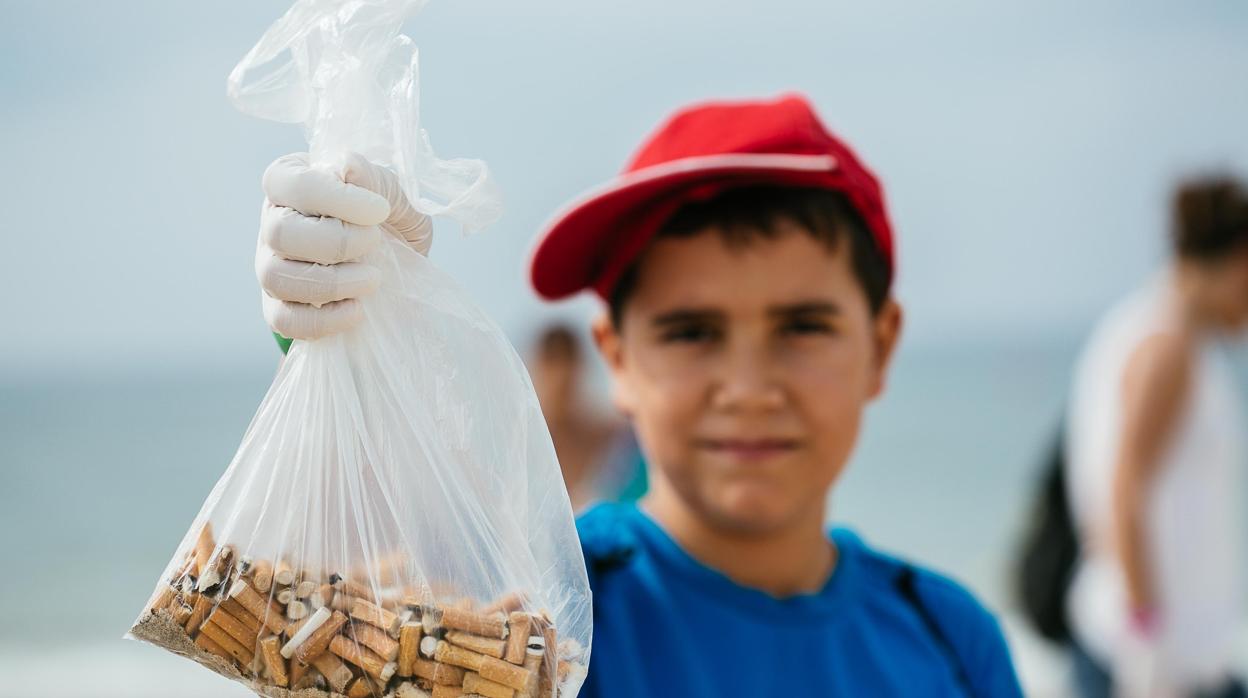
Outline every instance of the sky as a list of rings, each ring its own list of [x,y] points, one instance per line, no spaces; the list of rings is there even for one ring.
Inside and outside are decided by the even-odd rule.
[[[1181,176],[1213,169],[1248,173],[1248,5],[1241,2],[898,2],[667,0],[434,0],[406,28],[421,49],[422,119],[440,156],[485,158],[504,194],[506,211],[497,226],[469,238],[441,224],[432,254],[520,344],[544,318],[581,319],[597,310],[591,299],[545,306],[527,289],[524,262],[536,231],[561,204],[616,173],[642,138],[670,111],[694,100],[806,91],[832,129],[850,141],[884,181],[899,240],[899,295],[908,312],[908,343],[952,345],[989,337],[1040,338],[1083,332],[1103,308],[1163,260],[1168,189]],[[235,112],[225,98],[225,76],[288,3],[281,0],[0,2],[6,20],[0,28],[0,198],[5,269],[0,276],[0,374],[194,367],[215,368],[274,361],[252,268],[260,201],[259,176],[269,161],[305,145],[299,127],[260,121]]]

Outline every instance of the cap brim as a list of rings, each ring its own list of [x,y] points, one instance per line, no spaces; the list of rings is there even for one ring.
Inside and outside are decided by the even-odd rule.
[[[706,184],[725,186],[766,183],[794,186],[818,186],[838,167],[837,159],[830,155],[758,154],[723,154],[680,159],[625,174],[580,196],[553,216],[542,229],[530,260],[530,280],[537,293],[550,301],[565,297],[587,288],[601,288],[604,273],[631,261],[620,259],[621,249],[639,252],[661,222],[646,214],[679,201],[681,193],[697,189]]]

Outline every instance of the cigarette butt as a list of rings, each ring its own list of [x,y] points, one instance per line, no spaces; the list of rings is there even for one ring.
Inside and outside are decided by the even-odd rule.
[[[279,559],[274,569],[273,581],[282,586],[289,586],[293,584],[295,579],[295,572],[290,563],[283,559]]]
[[[523,594],[516,592],[512,592],[507,594],[495,601],[481,608],[480,612],[488,615],[500,612],[505,614],[509,614],[521,610],[525,602],[525,598]]]
[[[207,636],[202,633],[194,639],[195,645],[208,652],[220,657],[228,662],[232,662],[233,658],[228,652],[217,643]]]
[[[154,612],[159,609],[167,609],[177,593],[172,586],[167,585],[163,585],[150,606],[150,611]]]
[[[193,611],[190,617],[187,621],[184,626],[188,634],[192,634],[197,631],[206,618],[208,613],[212,610],[213,603],[208,595],[200,594],[197,597],[193,606]]]
[[[278,590],[274,596],[275,600],[280,604],[284,606],[289,604],[295,600],[294,590],[288,587]]]
[[[208,568],[209,561],[216,546],[213,536],[211,522],[206,520],[198,535],[194,549],[195,565],[195,575],[200,578]]]
[[[461,685],[466,671],[462,668],[444,663],[417,658],[413,663],[413,675],[427,680],[436,684]]]
[[[289,679],[285,660],[280,652],[280,638],[275,635],[271,635],[259,641],[259,653],[270,678],[276,686],[283,687],[288,686]]]
[[[459,698],[465,695],[465,692],[461,686],[455,686],[436,684],[431,693],[431,698]]]
[[[303,601],[295,599],[289,602],[286,608],[286,614],[287,618],[293,621],[301,620],[309,616],[309,605]]]
[[[257,635],[260,634],[261,625],[259,620],[236,601],[232,599],[224,599],[219,605],[237,620],[245,625]]]
[[[431,698],[430,694],[411,682],[402,682],[397,688],[394,694],[394,698]]]
[[[545,649],[539,645],[526,647],[526,655],[523,665],[525,669],[531,672],[535,675],[539,674],[542,665],[544,661]],[[530,687],[518,692],[518,698],[534,698],[537,696],[540,681]]]
[[[320,586],[311,580],[302,580],[295,587],[295,598],[302,599],[306,599],[312,595]]]
[[[328,606],[331,603],[335,593],[334,588],[328,584],[321,584],[308,598],[308,603],[313,610]]]
[[[523,664],[530,634],[531,622],[529,614],[519,611],[512,611],[508,618],[509,636],[505,653],[505,658],[508,662],[519,665]]]
[[[341,611],[345,613],[349,613],[351,607],[358,599],[349,596],[343,593],[336,592],[327,605],[330,609]]]
[[[463,686],[464,692],[477,694],[488,698],[513,698],[515,690],[507,686],[486,679],[476,673],[470,672],[465,675]]]
[[[269,560],[257,560],[252,564],[251,575],[252,583],[257,591],[262,594],[268,594],[272,585],[274,569],[272,564]]]
[[[171,601],[168,608],[173,618],[174,622],[181,626],[185,627],[193,612],[193,608],[184,601],[182,597],[175,596]]]
[[[399,642],[400,648],[398,662],[398,676],[403,677],[409,677],[413,675],[413,664],[419,657],[419,647],[422,635],[422,625],[417,622],[406,622],[401,626]]]
[[[216,643],[241,664],[246,666],[252,661],[253,653],[246,647],[240,643],[222,628],[214,623],[211,618],[203,625],[200,632]]]
[[[479,673],[484,678],[519,691],[526,691],[537,681],[537,677],[532,671],[501,660],[468,650],[445,641],[439,641],[434,655],[437,661],[455,665]]]
[[[439,639],[432,635],[425,635],[420,639],[419,649],[420,655],[426,658],[432,659],[435,655]]]
[[[320,672],[310,665],[295,661],[290,662],[290,690],[295,691],[313,688],[318,688],[326,684]]]
[[[253,653],[257,638],[257,633],[249,628],[221,607],[217,607],[208,615],[206,623],[215,625],[239,642],[241,646],[248,649],[249,653]]]
[[[487,657],[478,653],[454,645],[443,640],[437,642],[434,655],[436,661],[461,667],[473,671],[478,671]]]
[[[539,691],[544,694],[548,692],[546,687],[554,685],[554,676],[557,648],[557,635],[553,623],[547,614],[543,611],[542,615],[532,616],[535,631],[542,637],[542,646],[546,651],[539,673]]]
[[[201,567],[196,586],[198,590],[202,591],[213,587],[221,583],[228,571],[233,558],[233,547],[226,545],[216,550],[207,563],[207,569]]]
[[[525,691],[537,684],[538,675],[522,667],[491,657],[484,657],[478,672],[483,678],[493,682],[502,684],[517,691]]]
[[[334,612],[325,621],[308,633],[305,640],[297,642],[297,638],[292,638],[283,649],[284,654],[287,647],[293,647],[293,657],[298,661],[309,663],[311,659],[325,652],[331,641],[348,621],[347,617],[340,612]],[[309,629],[306,625],[299,633],[302,634]],[[322,611],[317,611],[318,616]]]
[[[369,677],[365,676],[360,676],[350,683],[346,690],[347,698],[372,698],[375,696],[381,696],[381,692]]]
[[[243,576],[250,576],[255,561],[249,556],[244,555],[238,557],[236,563],[236,568],[239,574]]]
[[[393,612],[375,605],[363,599],[355,599],[350,608],[351,617],[374,625],[393,636],[397,636],[400,623],[400,617]]]
[[[454,607],[444,607],[441,614],[441,624],[447,627],[468,632],[477,635],[499,639],[506,639],[508,634],[507,617],[501,614],[495,614],[489,615]]]
[[[300,680],[308,670],[309,666],[300,662],[287,658],[286,666],[287,664],[288,683],[291,688],[298,684]]]
[[[351,623],[351,636],[360,644],[372,650],[388,662],[397,660],[400,649],[399,642],[393,639],[383,631],[370,624],[364,623]]]
[[[289,623],[284,633],[287,638],[294,638],[302,629],[308,623],[317,617],[317,613],[313,613],[307,618]],[[326,613],[321,617],[327,620],[330,612],[326,611]],[[312,628],[319,627],[320,623],[325,621],[321,620]]]
[[[369,600],[375,600],[376,596],[371,587],[354,581],[342,578],[338,578],[332,585],[338,593],[345,594],[349,596]]]
[[[326,679],[332,689],[340,693],[344,691],[347,685],[353,678],[353,672],[336,656],[330,652],[322,652],[319,656],[315,657],[311,663]]]
[[[335,635],[331,641],[329,647],[331,652],[359,667],[366,673],[382,683],[388,682],[398,668],[394,662],[387,662],[370,650],[340,635]]]
[[[228,598],[235,600],[259,620],[275,634],[281,634],[285,628],[287,623],[279,611],[275,612],[267,599],[261,596],[243,579],[238,579],[231,587],[227,594]]]
[[[507,651],[508,641],[484,637],[457,630],[449,630],[445,636],[446,640],[461,647],[495,658],[503,658]]]

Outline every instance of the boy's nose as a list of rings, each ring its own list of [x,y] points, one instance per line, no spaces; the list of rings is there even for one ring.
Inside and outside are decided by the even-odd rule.
[[[711,398],[711,407],[717,410],[731,412],[770,411],[781,409],[785,402],[785,392],[782,384],[766,360],[755,352],[738,352],[727,361],[713,387]]]

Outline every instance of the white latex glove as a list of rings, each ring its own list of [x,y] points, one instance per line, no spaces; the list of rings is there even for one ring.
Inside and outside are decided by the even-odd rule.
[[[262,184],[266,197],[262,212],[255,268],[262,290],[263,314],[269,326],[280,335],[293,339],[316,339],[352,328],[363,318],[359,299],[374,291],[379,283],[378,269],[357,261],[381,243],[383,232],[398,236],[422,254],[427,254],[432,241],[432,221],[412,207],[393,172],[354,153],[345,154],[328,167],[310,165],[308,153],[295,153],[278,158],[265,171]]]

